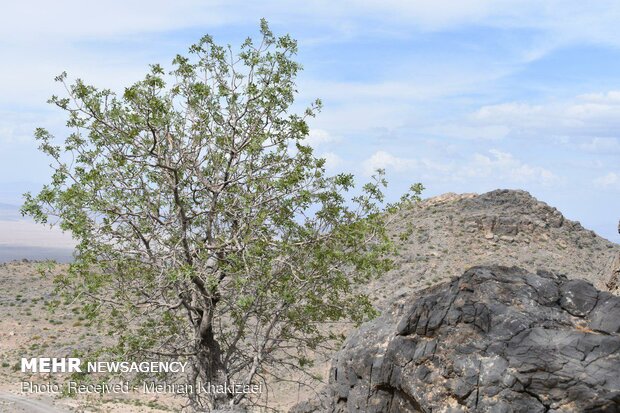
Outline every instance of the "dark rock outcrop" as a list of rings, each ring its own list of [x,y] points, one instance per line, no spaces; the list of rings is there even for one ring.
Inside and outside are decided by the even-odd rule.
[[[534,274],[515,267],[474,267],[455,280],[420,292],[411,298],[409,306],[365,324],[350,337],[335,358],[330,373],[330,382],[322,397],[296,406],[293,412],[470,412],[620,412],[620,298],[607,292],[599,291],[587,282],[545,272]]]

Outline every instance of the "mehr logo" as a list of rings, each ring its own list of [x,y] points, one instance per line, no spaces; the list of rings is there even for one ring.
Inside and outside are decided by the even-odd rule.
[[[40,358],[29,358],[31,359],[23,358],[21,360],[21,372],[48,373],[83,372],[80,368],[81,360],[78,358],[55,358],[44,357]]]
[[[146,361],[140,362],[118,361],[92,361],[84,364],[83,369],[89,373],[184,373],[189,363],[190,362],[173,361],[169,362],[161,361]],[[62,373],[83,372],[80,358],[62,358],[41,357],[37,358],[21,358],[21,372],[46,373]]]

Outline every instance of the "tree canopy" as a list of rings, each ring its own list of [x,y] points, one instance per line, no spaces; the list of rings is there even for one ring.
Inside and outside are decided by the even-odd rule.
[[[104,315],[118,341],[115,352],[123,358],[190,361],[189,382],[258,384],[288,368],[306,371],[311,359],[308,353],[332,346],[336,337],[324,324],[344,319],[360,322],[375,314],[367,296],[355,292],[355,285],[389,269],[391,244],[386,234],[382,189],[387,185],[381,173],[357,191],[352,174],[326,175],[325,160],[317,157],[304,141],[310,132],[306,121],[321,109],[321,101],[315,101],[300,115],[290,110],[297,93],[295,79],[301,67],[294,59],[298,44],[288,35],[275,37],[263,19],[258,43],[248,38],[236,52],[231,46],[219,46],[207,35],[189,49],[189,56],[176,55],[171,72],[152,64],[149,74],[119,95],[110,90],[96,88],[79,80],[69,83],[64,73],[56,79],[66,87],[66,97],[52,97],[51,102],[67,113],[70,132],[60,143],[45,128],[35,131],[41,150],[54,160],[51,181],[37,195],[27,194],[22,211],[43,223],[56,222],[78,240],[74,260],[58,282],[79,298],[90,318]],[[199,409],[262,401],[244,393],[190,395],[192,406]],[[403,200],[416,198],[422,187],[416,184]]]

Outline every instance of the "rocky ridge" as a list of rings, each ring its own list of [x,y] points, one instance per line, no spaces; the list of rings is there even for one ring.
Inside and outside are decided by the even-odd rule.
[[[363,326],[349,337],[341,351],[335,356],[330,373],[330,383],[322,397],[295,406],[293,412],[366,412],[370,413],[411,412],[620,412],[620,298],[595,288],[588,282],[547,272],[532,273],[519,268],[494,266],[471,268],[460,277],[409,297],[406,304]]]
[[[393,303],[400,303],[414,292],[462,274],[465,269],[475,266],[495,265],[518,266],[530,271],[545,270],[582,278],[591,282],[599,289],[618,293],[618,285],[611,283],[617,261],[620,256],[620,246],[599,236],[579,223],[567,219],[556,209],[520,190],[496,190],[483,194],[447,194],[426,200],[403,209],[390,218],[389,229],[398,251],[395,257],[395,269],[362,288],[382,310]]]

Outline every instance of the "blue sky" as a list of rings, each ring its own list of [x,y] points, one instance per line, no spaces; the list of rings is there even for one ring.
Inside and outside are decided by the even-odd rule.
[[[300,42],[299,58],[305,69],[298,78],[300,109],[318,96],[324,103],[324,110],[311,124],[311,142],[318,154],[327,158],[330,172],[353,171],[362,182],[375,167],[385,167],[391,184],[388,197],[396,200],[411,183],[421,181],[427,188],[426,197],[446,192],[482,192],[498,188],[517,188],[526,190],[609,239],[620,242],[616,229],[620,213],[620,3],[613,1],[431,1],[267,1],[262,2],[133,0],[97,2],[69,1],[35,1],[3,5],[0,28],[0,203],[18,203],[22,192],[39,188],[49,177],[48,159],[39,154],[32,136],[35,127],[42,126],[63,138],[64,115],[44,102],[59,89],[52,79],[63,70],[88,82],[118,91],[141,78],[150,62],[168,66],[175,53],[183,52],[203,34],[210,33],[221,43],[238,44],[246,35],[257,36],[258,20],[265,16],[276,34],[289,33]]]

